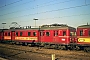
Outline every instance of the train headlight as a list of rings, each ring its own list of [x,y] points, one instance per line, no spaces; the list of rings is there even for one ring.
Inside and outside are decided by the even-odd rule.
[[[84,39],[78,39],[79,42],[84,42],[86,40]]]

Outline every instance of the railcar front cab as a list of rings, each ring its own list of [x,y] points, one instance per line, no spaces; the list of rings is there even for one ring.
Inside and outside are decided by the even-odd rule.
[[[60,46],[62,50],[63,49],[74,49],[74,48],[76,44],[77,39],[76,38],[76,29],[73,27],[67,26],[65,27],[61,27],[63,28],[59,29],[59,38],[61,41],[61,43],[60,44],[65,47],[66,48],[64,48]]]
[[[36,44],[38,41],[38,36],[39,32],[38,34],[38,28],[31,28],[27,29],[16,29],[14,34],[13,32],[14,36],[13,38],[15,42],[17,44],[30,45],[36,45]]]
[[[5,36],[4,32],[9,29],[0,29],[0,42],[5,42],[5,38],[4,40]]]
[[[9,43],[7,42],[11,42],[11,30],[10,29],[8,30],[4,30],[4,42]]]
[[[77,42],[78,46],[80,49],[84,49],[85,51],[89,51],[90,49],[90,25],[80,25],[82,26],[78,26],[77,29],[77,38],[78,38]]]
[[[66,26],[61,25],[59,26],[51,26],[47,27],[47,26],[41,28],[41,30],[43,29],[43,31],[40,32],[42,33],[41,40],[41,42],[46,43],[48,44],[44,44],[48,46],[49,45],[50,46],[55,45],[55,48],[58,49],[66,49],[71,47],[69,46],[72,46],[75,42],[76,44],[76,29],[72,27],[68,26],[64,25]]]

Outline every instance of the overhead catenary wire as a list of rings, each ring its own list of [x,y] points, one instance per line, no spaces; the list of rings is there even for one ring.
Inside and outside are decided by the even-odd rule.
[[[80,16],[85,16],[90,15],[90,13],[85,13],[87,14],[79,14],[71,15],[67,16],[69,15],[66,16],[62,16],[50,18],[46,18],[40,19],[38,20],[48,20],[53,19],[51,20],[56,19],[67,18]],[[20,22],[25,22],[26,21],[27,23],[27,20],[23,21],[17,21]],[[22,16],[22,18],[23,18],[23,17]]]
[[[13,4],[21,2],[23,0],[17,0],[19,1],[15,1],[11,3],[6,4],[2,6],[0,6],[0,8],[2,8]]]
[[[18,6],[23,5],[29,3],[36,1],[37,0],[32,0],[34,1],[30,1],[22,3],[18,5],[16,5],[12,7],[7,8],[2,10],[0,10],[1,11],[14,8],[16,7],[20,7]],[[2,8],[7,6],[9,5],[4,5],[6,6],[2,6]]]
[[[7,13],[0,15],[0,17],[3,16],[10,14],[12,14],[25,11],[33,9],[39,8],[52,5],[63,3],[70,2],[71,1],[75,1],[73,0],[69,0],[67,1],[59,2],[50,4],[44,3],[44,4],[40,5],[36,5],[36,7],[31,8],[33,7],[27,9],[26,7],[24,10],[20,10]],[[54,1],[49,1],[49,3],[52,2]],[[43,5],[46,4],[48,5]]]
[[[23,5],[33,2],[37,1],[35,0],[31,1],[30,1],[22,3],[18,5],[16,5],[12,7],[4,9],[2,10],[12,9],[10,8],[20,7],[18,6]],[[43,5],[49,3],[56,1],[58,0],[54,0],[41,4]],[[33,9],[32,7],[31,9]],[[37,4],[37,6],[38,6],[38,5]]]
[[[24,15],[15,17],[3,19],[1,20],[4,20],[16,18],[26,17],[32,15],[42,14],[52,12],[63,10],[70,9],[77,8],[90,5],[90,4],[84,4],[82,5],[76,6],[65,8],[53,10],[42,12],[31,14]]]
[[[85,13],[87,14],[79,14],[67,16],[62,16],[50,18],[40,19],[43,20],[52,19],[63,18],[71,17],[80,16],[90,15],[90,13]]]

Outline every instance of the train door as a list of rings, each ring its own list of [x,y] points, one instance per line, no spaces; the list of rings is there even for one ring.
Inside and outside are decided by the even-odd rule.
[[[44,30],[40,30],[40,34],[39,38],[40,42],[44,42],[44,38],[45,32]]]
[[[11,41],[14,41],[15,39],[15,31],[11,31]]]
[[[54,30],[53,33],[53,41],[54,43],[58,43],[59,42],[58,39],[58,30]]]

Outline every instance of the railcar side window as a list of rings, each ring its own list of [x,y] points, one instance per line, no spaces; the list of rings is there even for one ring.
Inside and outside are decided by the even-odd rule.
[[[20,36],[22,36],[22,32],[20,32]]]
[[[8,36],[10,36],[10,32],[8,32]]]
[[[58,31],[54,31],[54,36],[58,36]]]
[[[46,32],[46,36],[50,36],[50,32]]]
[[[76,32],[70,32],[70,36],[76,36]]]
[[[28,36],[31,36],[31,32],[28,32]]]
[[[56,36],[58,36],[58,30],[56,33]]]
[[[55,30],[54,32],[54,37],[55,35]]]
[[[66,36],[66,31],[63,31],[63,36]]]
[[[40,36],[42,36],[42,32],[40,32]]]
[[[5,33],[5,36],[7,36],[7,33]]]
[[[18,36],[18,32],[16,32],[16,36]]]
[[[89,32],[89,37],[90,35],[90,30]]]
[[[33,36],[36,36],[36,32],[33,32]]]
[[[80,31],[80,36],[83,36],[83,30]]]

